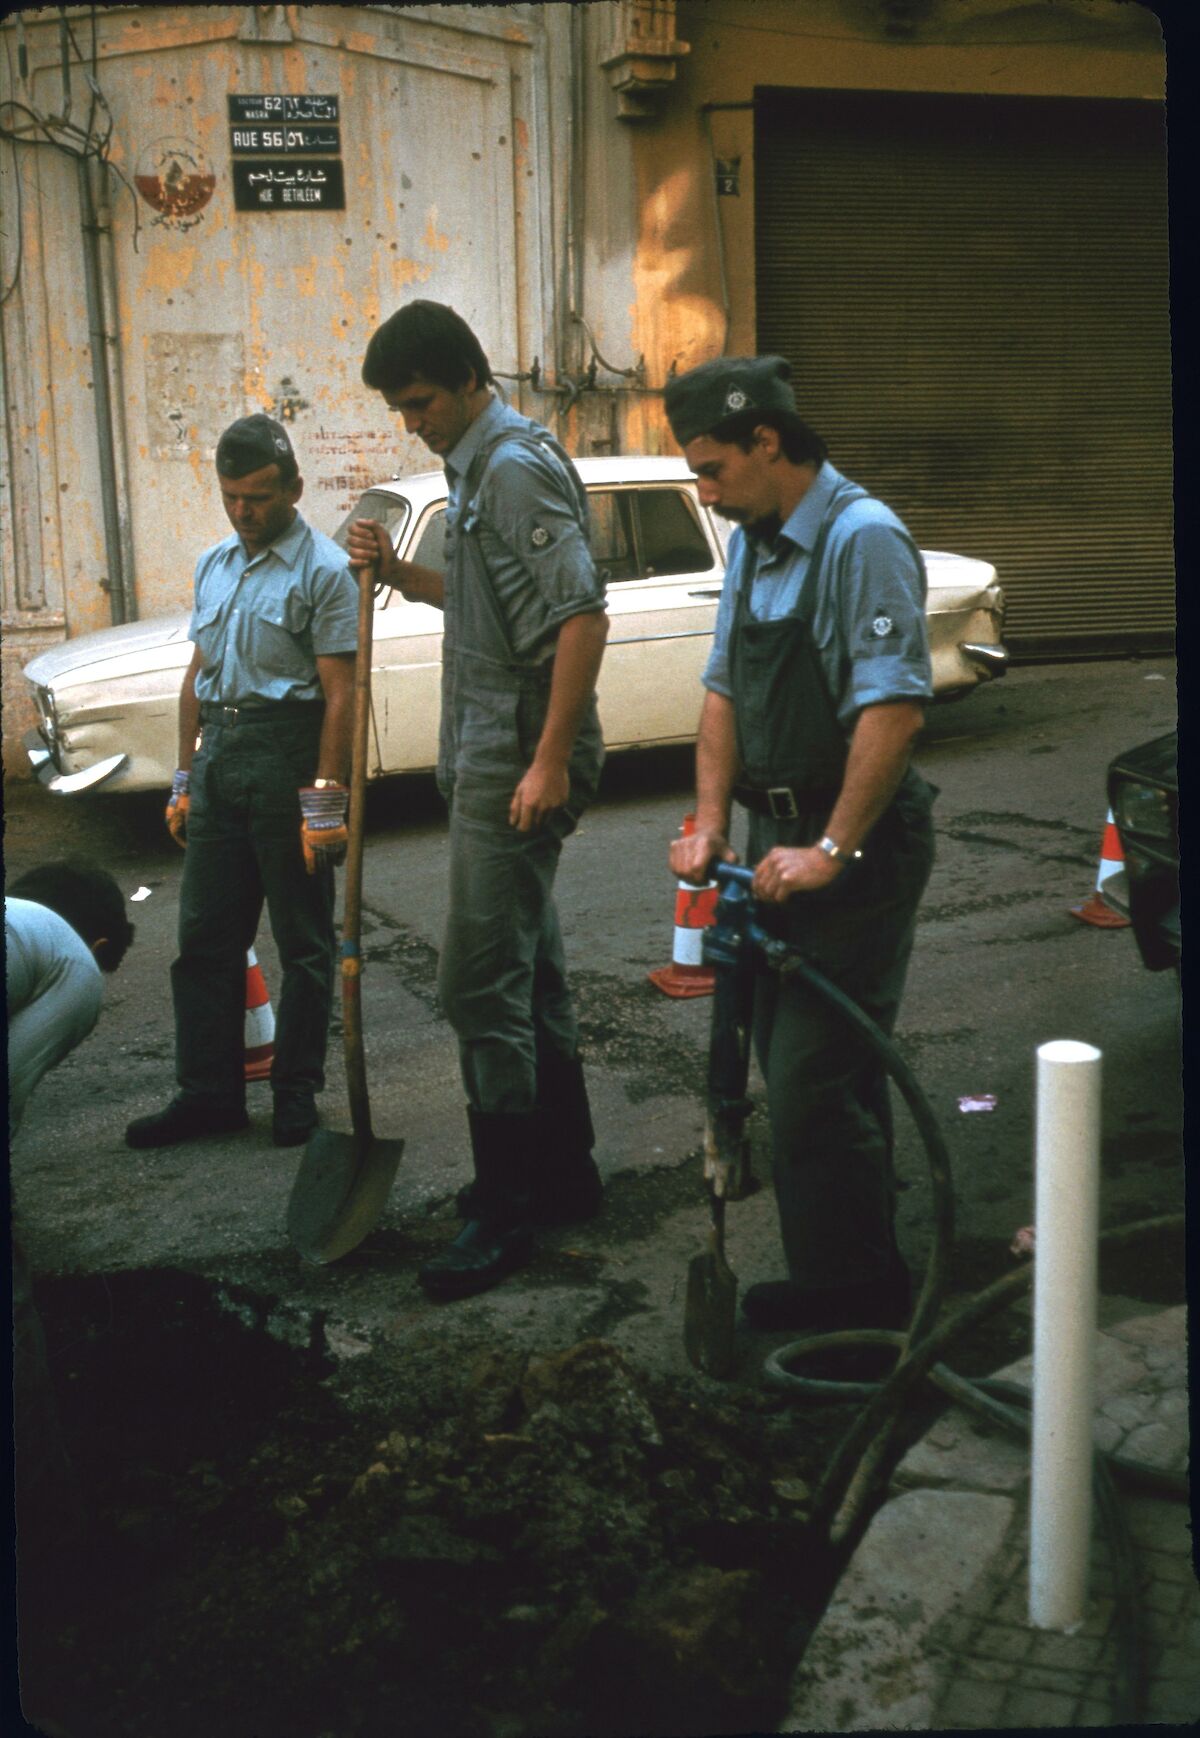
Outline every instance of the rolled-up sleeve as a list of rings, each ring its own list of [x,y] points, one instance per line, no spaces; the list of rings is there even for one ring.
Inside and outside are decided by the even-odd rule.
[[[322,563],[315,567],[311,579],[312,610],[311,627],[313,653],[317,656],[327,656],[354,651],[357,643],[358,587],[356,579],[348,566],[335,566]]]
[[[847,728],[865,706],[905,699],[924,701],[933,696],[925,612],[926,576],[919,550],[904,530],[892,517],[852,521],[853,508],[835,529],[829,554],[849,666],[849,682],[838,714]]]
[[[570,616],[604,609],[605,590],[590,550],[586,528],[568,478],[551,456],[516,445],[498,451],[490,464],[478,504],[486,532],[500,540],[512,561],[489,558],[488,568],[510,625],[515,652],[526,654]],[[533,582],[532,592],[522,580],[521,569]]]

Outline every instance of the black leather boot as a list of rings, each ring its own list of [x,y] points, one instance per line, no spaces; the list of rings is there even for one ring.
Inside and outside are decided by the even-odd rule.
[[[536,1137],[536,1112],[523,1114],[482,1112],[467,1108],[476,1176],[471,1188],[471,1215],[454,1241],[423,1265],[417,1277],[428,1296],[437,1301],[450,1301],[483,1292],[531,1261],[536,1251],[530,1224],[533,1141]]]

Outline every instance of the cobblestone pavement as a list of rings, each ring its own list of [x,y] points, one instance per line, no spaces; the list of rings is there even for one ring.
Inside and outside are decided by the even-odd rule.
[[[1135,1661],[1140,1724],[1193,1724],[1200,1718],[1200,1584],[1195,1571],[1188,1503],[1171,1497],[1120,1489],[1120,1505],[1132,1546],[1139,1629],[1132,1646],[1119,1607],[1123,1591],[1097,1514],[1085,1620],[1070,1634],[1037,1630],[1028,1621],[1028,1450],[954,1407],[905,1458],[896,1472],[893,1497],[873,1520],[798,1670],[786,1730],[941,1729],[977,1730],[1104,1726],[1119,1721],[1117,1682],[1123,1654]],[[1122,1320],[1097,1336],[1096,1442],[1107,1451],[1161,1472],[1184,1473],[1188,1462],[1186,1311],[1182,1308]],[[1030,1358],[1000,1373],[1008,1380],[1031,1385]]]

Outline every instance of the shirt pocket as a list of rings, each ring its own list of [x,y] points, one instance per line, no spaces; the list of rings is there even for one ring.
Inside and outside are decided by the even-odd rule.
[[[190,638],[201,653],[206,666],[218,662],[222,651],[222,635],[220,625],[221,607],[220,603],[194,607],[190,628]]]
[[[309,680],[316,671],[311,645],[311,610],[306,599],[293,593],[256,596],[246,610],[245,620],[247,639],[245,654],[248,661],[263,668],[266,675]]]

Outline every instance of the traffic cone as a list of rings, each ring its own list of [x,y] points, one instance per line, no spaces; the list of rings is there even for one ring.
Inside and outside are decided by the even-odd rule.
[[[649,981],[666,994],[678,999],[712,994],[714,987],[714,974],[712,968],[704,964],[702,954],[703,930],[715,921],[718,890],[715,880],[701,886],[678,880],[675,907],[672,964],[648,973]],[[680,831],[684,838],[694,833],[695,814],[687,814]]]
[[[273,1044],[275,1024],[264,975],[258,963],[255,952],[252,947],[247,953],[246,998],[244,1032],[244,1051],[245,1077],[248,1082],[269,1078],[274,1052]]]
[[[1124,856],[1111,809],[1108,809],[1102,839],[1100,861],[1095,890],[1086,900],[1069,908],[1069,914],[1095,927],[1106,928],[1128,927],[1130,920],[1116,911],[1103,900],[1101,891],[1106,880],[1124,866]]]

